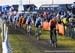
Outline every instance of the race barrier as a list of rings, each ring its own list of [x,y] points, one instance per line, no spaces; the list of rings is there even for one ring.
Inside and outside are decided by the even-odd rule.
[[[63,35],[65,34],[64,30],[65,32],[64,27],[62,24],[57,24],[56,28],[57,27],[58,34]]]
[[[43,28],[41,29],[46,30],[50,30],[49,23],[46,21],[44,21],[43,24]]]
[[[12,52],[8,38],[8,27],[5,20],[4,20],[0,18],[0,24],[1,32],[2,44],[2,53],[12,53]]]

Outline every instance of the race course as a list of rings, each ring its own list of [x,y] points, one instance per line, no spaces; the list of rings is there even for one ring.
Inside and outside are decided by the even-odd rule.
[[[60,52],[64,52],[62,51],[67,52],[73,52],[74,53],[75,47],[75,40],[68,37],[62,36],[58,36],[58,47],[56,48],[52,48],[49,43],[49,38],[50,40],[49,35],[49,31],[42,31],[42,35],[40,36],[40,40],[36,40],[35,36],[34,35],[34,30],[33,28],[32,34],[33,35],[29,36],[25,33],[27,32],[21,29],[14,29],[10,27],[9,28],[9,40],[11,45],[12,51],[12,53],[49,53],[54,52],[52,53],[58,52],[56,53]],[[0,39],[0,53],[2,53],[1,48],[1,36]],[[10,28],[11,28],[11,29],[10,30]]]

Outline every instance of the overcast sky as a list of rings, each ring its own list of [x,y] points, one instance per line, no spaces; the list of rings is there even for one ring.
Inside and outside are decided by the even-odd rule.
[[[53,4],[66,4],[67,2],[67,4],[75,2],[75,0],[27,0],[22,0],[23,4],[29,4],[29,1],[30,1],[30,4],[34,4],[39,7],[40,5],[45,4],[52,4],[52,1],[53,1]],[[0,5],[8,5],[19,4],[19,1],[21,0],[0,0]]]

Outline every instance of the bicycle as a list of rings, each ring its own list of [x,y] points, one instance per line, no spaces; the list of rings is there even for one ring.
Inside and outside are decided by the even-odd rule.
[[[36,27],[35,36],[38,41],[40,39],[41,31],[41,27],[40,25],[37,29]]]
[[[50,39],[50,44],[51,46],[56,48],[57,46],[57,35],[55,31],[57,31],[55,29],[50,32],[53,34],[50,35],[51,41]]]
[[[27,28],[27,35],[29,35],[30,37],[31,33],[31,25],[28,25]]]

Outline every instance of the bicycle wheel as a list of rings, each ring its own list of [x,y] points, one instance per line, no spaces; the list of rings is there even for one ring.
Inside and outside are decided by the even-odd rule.
[[[30,37],[31,33],[31,28],[30,24],[27,28],[27,33]]]
[[[39,28],[38,27],[35,33],[36,39],[39,40],[40,38],[41,33],[41,29]]]

